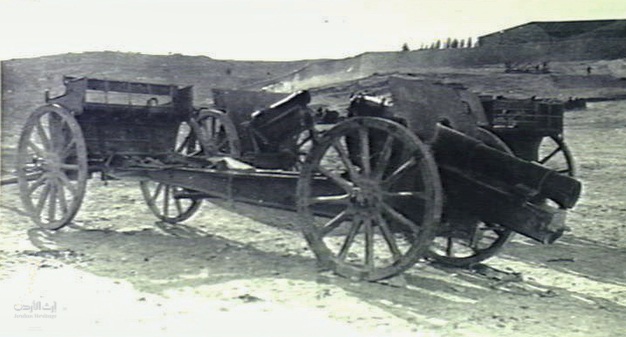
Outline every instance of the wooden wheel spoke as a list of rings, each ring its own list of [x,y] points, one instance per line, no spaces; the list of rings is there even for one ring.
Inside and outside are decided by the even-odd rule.
[[[52,150],[52,144],[50,143],[50,139],[47,134],[44,128],[41,124],[41,120],[38,120],[35,125],[36,129],[43,146],[46,151],[48,151]]]
[[[559,144],[557,148],[555,149],[549,154],[539,161],[540,164],[544,164],[552,158],[558,153],[562,150],[562,148],[560,144]]]
[[[216,135],[217,125],[217,119],[215,118],[211,118],[210,127],[210,133],[211,137],[215,136]]]
[[[159,195],[160,195],[164,185],[165,184],[157,183],[157,185],[153,193],[150,197],[148,201],[154,204],[155,204]]]
[[[29,196],[33,194],[35,190],[36,190],[40,187],[46,184],[47,177],[43,175],[42,175],[35,180],[29,185],[27,194],[29,195]]]
[[[385,179],[383,180],[383,184],[386,186],[390,186],[394,184],[397,180],[401,178],[403,174],[407,172],[410,169],[414,167],[418,163],[416,158],[412,156],[412,157],[405,162],[401,165]]]
[[[48,213],[48,217],[49,221],[54,221],[56,217],[57,192],[58,187],[57,183],[51,182],[50,187],[51,185],[51,190],[49,194]]]
[[[69,208],[68,207],[67,199],[65,194],[65,190],[63,186],[63,184],[59,179],[58,197],[60,209],[63,215],[67,213]]]
[[[301,141],[297,143],[296,147],[299,148],[301,147],[309,141],[313,139],[312,135],[309,135],[307,136]]]
[[[362,171],[364,175],[369,176],[371,173],[371,163],[370,148],[370,144],[369,133],[365,127],[358,129],[360,148],[360,158]]]
[[[183,214],[184,211],[182,205],[182,201],[180,199],[176,199],[175,197],[174,201],[176,208],[177,212],[178,215]]]
[[[177,147],[175,150],[176,153],[183,153],[184,151],[190,143],[191,133],[184,138],[184,139]]]
[[[344,222],[348,219],[348,214],[347,210],[344,210],[336,215],[334,218],[329,221],[321,228],[320,229],[320,236],[323,237],[325,236],[337,228]]]
[[[389,162],[392,152],[392,147],[394,139],[392,135],[387,135],[386,139],[380,152],[379,153],[379,157],[376,163],[374,172],[373,177],[379,180],[382,178]]]
[[[169,211],[170,193],[170,186],[166,185],[164,187],[163,207],[163,213],[166,217],[169,215]]]
[[[343,178],[339,175],[327,169],[320,166],[316,169],[318,169],[320,173],[329,178],[347,192],[349,192],[352,190],[353,184],[345,179]]]
[[[67,135],[66,130],[69,130],[69,126],[67,125],[67,121],[63,120],[55,120],[56,115],[55,117],[51,117],[49,128],[50,132],[49,133],[51,147],[51,151],[52,151],[60,155],[65,147],[66,137]]]
[[[60,166],[61,169],[63,170],[74,171],[78,171],[80,170],[80,166],[77,164],[72,164],[62,163]]]
[[[362,219],[359,217],[354,217],[350,230],[343,243],[337,256],[341,260],[345,260],[348,252],[354,241],[359,231],[362,224]]]
[[[355,166],[350,159],[348,152],[344,146],[338,141],[340,140],[335,140],[332,145],[333,148],[337,151],[342,162],[348,171],[349,175],[353,181],[358,175],[358,173]]]
[[[310,201],[311,204],[317,204],[321,203],[328,204],[348,204],[349,202],[350,197],[347,193],[343,195],[336,195],[320,196],[312,197]]]
[[[71,139],[64,147],[59,154],[60,154],[60,157],[62,160],[68,157],[72,151],[73,148],[75,147],[76,143],[75,139]]]
[[[474,251],[474,252],[478,252],[479,250],[478,244],[480,243],[480,239],[483,238],[482,231],[480,230],[478,226],[476,226],[472,232],[471,236],[468,243],[468,247]]]
[[[216,146],[216,150],[220,151],[224,149],[224,147],[228,144],[228,140],[227,138],[223,138]]]
[[[76,195],[77,193],[76,187],[74,185],[69,179],[63,172],[60,172],[60,174],[58,174],[58,178],[61,185],[65,186],[73,195]]]
[[[387,198],[415,198],[423,200],[427,200],[428,198],[427,194],[425,192],[421,191],[385,191],[384,193],[383,191],[383,196]]]
[[[394,261],[398,260],[403,256],[398,246],[395,238],[385,219],[378,213],[377,220],[383,237],[392,254]]]
[[[409,219],[399,212],[394,209],[386,203],[382,202],[384,203],[381,203],[383,211],[393,218],[394,220],[398,222],[402,225],[407,227],[410,228],[413,233],[419,233],[420,229],[418,225]]]
[[[454,242],[452,237],[448,237],[446,240],[446,256],[450,257],[454,256],[453,248]]]
[[[27,147],[31,148],[36,154],[38,157],[43,158],[46,156],[45,151],[45,150],[41,148],[30,139],[28,139],[27,142]]]
[[[47,180],[44,188],[39,196],[37,204],[35,206],[35,210],[37,215],[40,216],[42,212],[51,189],[50,185]]]
[[[375,254],[374,241],[374,228],[372,222],[370,218],[364,219],[365,245],[365,264],[370,271],[374,268],[374,258]]]

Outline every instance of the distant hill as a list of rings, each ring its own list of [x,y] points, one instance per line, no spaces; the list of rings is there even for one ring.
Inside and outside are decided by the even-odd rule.
[[[19,89],[25,96],[32,93],[24,93],[24,88],[34,88],[40,94],[43,88],[48,88],[62,90],[62,75],[93,77],[97,78],[197,86],[195,91],[197,104],[207,104],[210,100],[210,89],[216,87],[233,88],[283,76],[317,61],[274,62],[217,60],[203,56],[186,56],[178,54],[163,56],[114,52],[87,52],[83,53],[73,53],[35,58],[2,61],[2,77],[3,91],[9,101],[14,99],[15,90]]]
[[[12,124],[14,118],[21,120],[32,110],[43,103],[43,90],[50,89],[53,96],[63,93],[62,79],[63,75],[92,77],[97,78],[183,85],[194,85],[194,105],[206,105],[211,103],[211,89],[216,87],[221,88],[235,88],[284,76],[317,61],[274,62],[216,60],[203,56],[186,56],[177,54],[164,56],[148,55],[133,53],[107,52],[87,52],[66,54],[33,58],[2,61],[2,110],[5,123]]]

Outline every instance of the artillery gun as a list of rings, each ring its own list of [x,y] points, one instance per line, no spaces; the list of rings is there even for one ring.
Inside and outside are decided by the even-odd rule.
[[[575,205],[582,185],[573,178],[516,153],[515,138],[503,140],[496,136],[479,98],[462,89],[403,77],[389,78],[390,100],[376,100],[362,94],[352,98],[349,119],[322,131],[312,123],[309,92],[303,91],[288,96],[255,92],[214,91],[216,107],[193,108],[191,87],[66,77],[66,94],[46,100],[46,104],[29,116],[19,141],[18,178],[22,201],[34,222],[47,229],[59,229],[73,220],[81,204],[87,179],[98,171],[104,179],[138,179],[147,205],[160,220],[173,223],[189,219],[198,209],[202,199],[219,198],[296,211],[299,226],[321,265],[343,276],[367,280],[378,280],[395,276],[426,256],[451,265],[468,265],[492,256],[514,231],[545,243],[554,242],[563,232],[565,210]],[[457,255],[459,242],[470,254]]]

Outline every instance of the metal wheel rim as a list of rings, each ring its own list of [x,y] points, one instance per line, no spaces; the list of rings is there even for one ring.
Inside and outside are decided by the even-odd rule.
[[[17,172],[21,200],[24,207],[33,221],[43,228],[48,229],[58,229],[70,223],[78,212],[84,197],[88,172],[87,151],[81,128],[73,116],[68,110],[56,105],[47,105],[39,108],[28,117],[21,134],[18,145]]]
[[[355,117],[337,125],[320,137],[305,160],[298,183],[297,194],[299,218],[304,235],[313,251],[322,265],[343,276],[363,280],[375,281],[396,275],[412,266],[424,255],[430,244],[441,214],[442,192],[438,173],[434,160],[426,147],[418,138],[402,125],[385,119],[366,117]],[[312,180],[322,176],[335,182],[343,191],[344,195],[312,195]],[[345,209],[322,221],[323,226],[317,226],[313,208],[317,203],[342,204]],[[326,168],[322,162],[332,149],[339,158],[347,176],[342,176]],[[346,145],[348,135],[357,136],[359,173]],[[348,261],[355,240],[361,240],[364,246],[360,262]],[[408,190],[403,186],[397,186],[399,181],[405,182],[407,177],[412,178],[417,176],[419,181],[412,181],[409,185],[419,185],[419,189]],[[373,146],[372,131],[384,134],[384,143]],[[334,240],[337,234],[342,242],[338,251],[334,252],[328,240]],[[409,203],[416,211],[410,216],[405,213],[406,208],[398,207],[402,203],[404,207]],[[402,152],[398,161],[391,166],[393,155],[398,152]],[[339,231],[349,226],[347,235],[330,233]],[[397,235],[402,235],[404,246],[400,247]],[[387,257],[382,262],[376,254]]]

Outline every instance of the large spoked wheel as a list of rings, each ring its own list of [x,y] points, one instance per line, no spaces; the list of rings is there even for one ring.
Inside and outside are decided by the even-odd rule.
[[[182,187],[151,181],[141,181],[140,185],[144,199],[152,212],[161,220],[165,222],[174,224],[188,219],[196,213],[201,204],[201,200],[192,198],[180,198],[177,196],[190,192]]]
[[[199,137],[206,155],[211,156],[225,156],[237,158],[241,156],[241,148],[238,134],[233,122],[227,114],[218,110],[205,109],[200,111],[197,120]]]
[[[305,160],[298,183],[297,192],[299,217],[304,235],[320,264],[343,276],[357,279],[373,281],[391,277],[414,265],[427,251],[439,222],[442,205],[442,190],[437,169],[433,158],[424,144],[412,133],[400,124],[385,119],[366,117],[354,117],[336,126],[320,137]]]
[[[44,229],[58,229],[71,222],[77,213],[84,197],[88,172],[86,145],[79,125],[73,116],[68,110],[56,105],[48,105],[39,108],[28,117],[19,140],[17,161],[18,165],[17,173],[21,199],[24,207],[34,222]]]
[[[573,177],[576,175],[575,164],[572,154],[562,137],[562,134],[557,136],[551,136],[543,138],[539,146],[537,162],[542,165],[561,173]]]
[[[190,191],[184,188],[153,181],[141,181],[140,186],[145,202],[156,217],[165,222],[174,224],[188,219],[196,213],[201,205],[202,200],[188,197],[184,198],[178,197],[184,194],[189,194]],[[194,128],[188,122],[182,122],[179,127],[175,150],[179,154],[186,156],[194,156],[201,155],[203,151]]]
[[[451,209],[435,238],[429,252],[429,258],[440,264],[456,267],[467,267],[485,260],[497,254],[512,235],[513,231],[505,227],[496,224],[486,223],[462,211]],[[490,131],[480,128],[477,137],[487,145],[507,153],[513,154],[512,150],[497,136]]]

